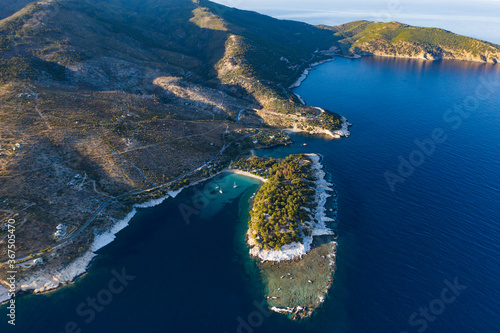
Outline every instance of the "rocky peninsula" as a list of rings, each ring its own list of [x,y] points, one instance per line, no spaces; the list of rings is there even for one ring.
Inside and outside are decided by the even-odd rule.
[[[337,245],[336,236],[330,226],[335,220],[327,215],[326,201],[333,191],[332,184],[326,181],[319,156],[314,154],[292,155],[282,160],[253,157],[237,161],[233,166],[260,177],[265,177],[266,182],[257,193],[253,203],[247,236],[250,256],[257,258],[270,307],[273,311],[289,314],[293,320],[310,316],[316,308],[321,305],[332,283]]]

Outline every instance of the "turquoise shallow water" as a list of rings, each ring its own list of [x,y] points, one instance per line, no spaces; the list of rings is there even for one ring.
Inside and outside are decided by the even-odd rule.
[[[279,315],[270,315],[258,306],[263,297],[256,267],[248,257],[243,240],[250,198],[259,186],[255,180],[233,175],[216,179],[207,188],[221,184],[223,194],[211,195],[206,205],[198,205],[200,212],[190,216],[188,225],[179,208],[183,203],[194,208],[193,199],[205,184],[187,190],[157,207],[140,211],[129,227],[120,232],[116,241],[101,250],[89,273],[72,285],[47,295],[29,295],[18,298],[18,332],[64,332],[65,324],[73,320],[83,332],[395,332],[497,332],[500,319],[500,245],[500,222],[497,215],[500,210],[500,86],[491,86],[492,94],[485,99],[484,82],[500,80],[499,67],[458,62],[431,62],[370,58],[355,61],[341,58],[316,68],[297,91],[309,104],[331,109],[346,116],[353,125],[350,138],[339,140],[327,140],[301,135],[294,136],[295,145],[258,153],[282,157],[290,153],[313,152],[322,154],[325,167],[339,194],[339,241],[338,264],[334,285],[324,305],[311,319],[301,323],[294,323]],[[122,268],[136,278],[87,324],[87,317],[78,315],[75,309],[89,297],[95,297]],[[384,175],[388,172],[398,175],[399,156],[406,160],[420,156],[415,141],[426,142],[438,128],[447,139],[437,144],[434,150],[391,190]],[[452,294],[442,291],[455,280],[467,288]],[[456,117],[457,113],[446,113],[455,106],[469,109],[467,117]],[[0,321],[0,332],[11,331],[4,321]],[[5,319],[5,308],[1,308],[0,315]]]

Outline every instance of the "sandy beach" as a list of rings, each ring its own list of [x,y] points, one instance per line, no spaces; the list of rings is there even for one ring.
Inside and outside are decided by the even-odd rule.
[[[260,176],[252,174],[252,173],[245,171],[234,169],[226,169],[225,171],[236,174],[242,175],[248,177],[254,178],[259,180],[263,182],[267,182],[267,179],[264,178]]]
[[[78,277],[86,273],[93,259],[97,256],[96,252],[110,243],[115,240],[117,233],[127,227],[132,219],[137,213],[137,208],[149,208],[159,205],[165,200],[169,198],[174,198],[185,189],[211,179],[224,172],[236,173],[241,175],[258,179],[263,182],[268,181],[262,177],[251,174],[251,173],[238,170],[226,169],[209,177],[198,180],[175,191],[168,191],[166,195],[162,197],[138,204],[134,204],[132,210],[123,218],[117,221],[106,231],[95,235],[94,240],[88,251],[66,266],[53,270],[41,270],[34,273],[23,278],[19,281],[17,291],[41,293],[52,291],[64,285],[73,281]],[[8,300],[7,290],[4,286],[0,284],[0,304]]]

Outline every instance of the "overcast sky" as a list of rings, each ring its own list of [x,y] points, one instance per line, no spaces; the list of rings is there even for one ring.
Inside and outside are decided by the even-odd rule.
[[[359,0],[228,0],[217,0],[214,1],[232,7],[257,11],[277,18],[302,21],[314,24],[320,24],[335,25],[361,19],[380,21],[397,21],[413,25],[438,27],[461,34],[482,39],[500,44],[500,0],[477,0],[471,1],[455,0]]]

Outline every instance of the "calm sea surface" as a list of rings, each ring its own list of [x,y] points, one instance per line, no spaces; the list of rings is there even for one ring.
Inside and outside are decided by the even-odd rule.
[[[260,151],[260,155],[285,156],[291,153],[322,153],[325,167],[339,194],[339,214],[338,218],[339,248],[335,283],[324,306],[309,320],[297,324],[261,309],[263,294],[255,264],[248,257],[244,239],[250,198],[258,188],[258,181],[234,175],[225,175],[185,191],[160,206],[140,211],[113,243],[101,249],[88,274],[67,287],[47,295],[26,295],[18,298],[16,331],[6,325],[5,306],[0,309],[0,332],[74,332],[66,329],[75,326],[83,332],[208,332],[274,333],[315,332],[500,332],[500,67],[459,62],[428,62],[374,58],[351,60],[341,58],[316,68],[297,91],[309,104],[330,109],[346,116],[353,125],[349,139],[329,140],[299,135],[294,136],[295,145],[270,151]],[[121,291],[108,300],[109,282],[124,270],[129,277]],[[107,305],[93,309],[87,303],[97,297],[106,300]],[[192,207],[189,217],[183,216],[180,208]],[[208,200],[195,200],[207,188]],[[217,185],[223,194],[213,192]]]

